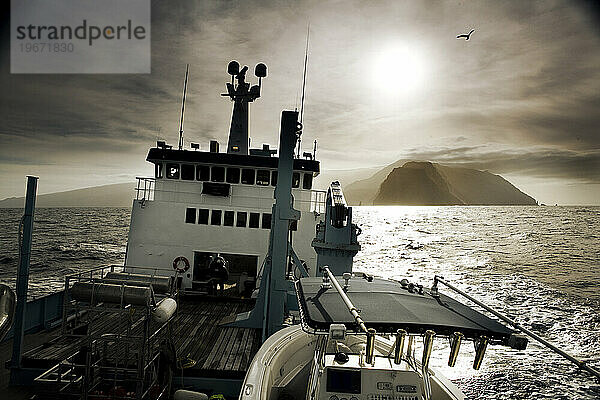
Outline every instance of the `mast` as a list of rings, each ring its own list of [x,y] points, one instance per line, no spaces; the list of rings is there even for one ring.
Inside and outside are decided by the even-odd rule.
[[[230,154],[237,154],[248,155],[249,142],[248,127],[248,103],[252,102],[256,99],[260,97],[260,93],[262,78],[267,77],[267,68],[265,64],[261,63],[257,64],[255,68],[255,76],[259,78],[259,84],[251,87],[245,80],[248,67],[244,66],[240,71],[240,64],[236,61],[231,61],[228,65],[228,72],[231,76],[231,83],[227,83],[227,93],[221,96],[229,96],[234,103],[231,122],[227,152]],[[237,85],[233,83],[237,79]]]
[[[184,116],[185,106],[187,87],[188,78],[189,70],[189,64],[186,64],[186,71],[183,90],[182,103],[180,122],[179,135],[179,142],[178,149],[182,151],[183,145],[183,136],[184,130],[183,132]]]
[[[305,95],[306,80],[307,70],[308,55],[309,41],[309,30],[310,26],[307,26],[307,32],[305,52],[304,63],[303,73],[302,90],[301,100],[300,117],[300,124],[304,123],[303,122],[304,105]],[[298,137],[297,150],[297,154],[296,158],[300,158],[301,146],[301,139],[302,138]]]

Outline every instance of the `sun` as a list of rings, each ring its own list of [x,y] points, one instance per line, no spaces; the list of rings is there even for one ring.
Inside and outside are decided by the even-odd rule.
[[[373,57],[373,68],[372,81],[373,85],[383,92],[389,95],[402,95],[413,94],[424,85],[426,65],[418,49],[413,48],[401,45],[394,45],[382,49]]]

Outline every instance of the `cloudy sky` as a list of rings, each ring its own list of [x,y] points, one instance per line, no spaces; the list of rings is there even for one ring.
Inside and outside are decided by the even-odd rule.
[[[303,139],[308,151],[318,139],[318,156],[324,170],[342,170],[384,166],[400,159],[419,159],[479,168],[502,175],[541,202],[567,204],[600,204],[600,17],[593,1],[288,1],[190,1],[152,1],[152,73],[136,75],[10,75],[8,8],[3,10],[0,63],[0,198],[24,195],[25,174],[40,175],[39,193],[44,193],[133,180],[137,176],[153,174],[144,156],[158,138],[177,144],[181,89],[186,63],[191,63],[185,131],[186,141],[200,142],[204,149],[212,138],[226,144],[232,104],[220,95],[225,89],[227,61],[234,59],[253,68],[257,62],[266,62],[270,73],[263,83],[263,97],[251,106],[250,133],[254,144],[276,144],[281,110],[299,106],[306,30],[310,24],[310,44]],[[470,41],[457,40],[455,35],[475,29]]]

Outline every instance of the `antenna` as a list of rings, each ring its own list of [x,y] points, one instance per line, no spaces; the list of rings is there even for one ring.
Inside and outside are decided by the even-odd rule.
[[[184,129],[183,131],[184,118],[185,104],[186,98],[187,86],[189,70],[189,64],[186,64],[186,71],[184,83],[182,102],[181,115],[180,121],[179,138],[179,143],[178,147],[181,151],[183,147],[183,137]]]
[[[304,102],[305,96],[306,77],[307,73],[308,50],[309,48],[309,33],[310,25],[308,25],[307,28],[306,46],[305,50],[304,69],[303,73],[302,94],[301,98],[300,119],[300,123],[304,122],[303,121]]]
[[[304,105],[305,95],[306,78],[307,72],[308,51],[309,45],[309,32],[310,26],[308,23],[307,28],[307,32],[305,52],[304,65],[303,73],[302,90],[301,100],[300,115],[300,123],[302,126],[303,120]],[[297,146],[297,158],[300,158],[301,146],[301,139],[302,138],[298,137]]]

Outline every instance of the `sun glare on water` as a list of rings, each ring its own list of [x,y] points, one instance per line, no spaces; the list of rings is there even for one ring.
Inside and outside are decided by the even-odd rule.
[[[379,51],[374,58],[373,64],[373,84],[380,90],[388,95],[401,96],[416,93],[419,88],[423,86],[426,66],[422,56],[417,49],[406,46],[397,45],[385,48]]]

